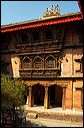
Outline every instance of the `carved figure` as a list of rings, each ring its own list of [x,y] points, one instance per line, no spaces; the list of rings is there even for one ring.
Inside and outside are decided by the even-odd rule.
[[[48,7],[44,13],[44,17],[52,16],[56,15],[59,16],[60,14],[60,9],[58,5],[54,7],[53,4],[49,9]]]
[[[48,16],[49,14],[48,7],[44,13],[44,17]]]
[[[58,5],[55,7],[55,13],[56,15],[60,15],[60,9]]]

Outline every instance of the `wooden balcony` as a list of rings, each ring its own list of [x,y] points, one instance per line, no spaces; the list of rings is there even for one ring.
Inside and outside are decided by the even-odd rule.
[[[62,43],[55,41],[49,41],[47,42],[41,42],[30,44],[18,44],[17,47],[17,53],[26,53],[39,52],[43,52],[51,51],[55,51],[59,50],[57,51],[61,50],[62,46]]]
[[[20,69],[19,71],[21,79],[22,78],[55,78],[60,75],[60,68],[55,68],[57,69]]]

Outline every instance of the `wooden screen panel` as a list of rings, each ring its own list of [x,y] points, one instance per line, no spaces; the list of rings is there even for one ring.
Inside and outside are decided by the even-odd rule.
[[[42,68],[42,60],[38,58],[35,60],[35,68]]]
[[[29,59],[27,58],[26,57],[23,61],[23,65],[22,63],[23,67],[24,68],[30,68],[31,67],[31,63]]]
[[[48,60],[48,68],[54,68],[54,60]]]

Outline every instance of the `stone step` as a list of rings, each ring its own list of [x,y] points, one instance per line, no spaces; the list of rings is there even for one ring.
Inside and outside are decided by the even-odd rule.
[[[38,113],[28,112],[26,116],[26,118],[31,118],[36,119],[37,118],[37,114]]]
[[[45,112],[38,112],[34,111],[30,110],[32,111],[28,111],[27,118],[35,118],[33,119],[40,118],[46,118],[44,119],[48,118],[46,119],[52,119],[61,120],[75,122],[80,122],[78,123],[83,122],[83,115],[72,114],[66,113],[59,113]]]

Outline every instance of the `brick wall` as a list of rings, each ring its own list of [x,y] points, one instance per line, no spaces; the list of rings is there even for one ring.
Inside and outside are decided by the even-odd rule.
[[[65,49],[67,50],[63,50],[61,58],[61,76],[66,76],[67,77],[72,75],[72,50],[70,49]]]
[[[78,77],[83,76],[83,73],[79,72],[81,71],[77,72],[76,71],[76,70],[80,70],[80,63],[75,61],[75,59],[81,59],[83,55],[83,50],[81,47],[80,49],[76,49],[72,50],[73,49],[67,49],[63,50],[61,58],[61,76],[65,77],[72,76],[80,76]]]

